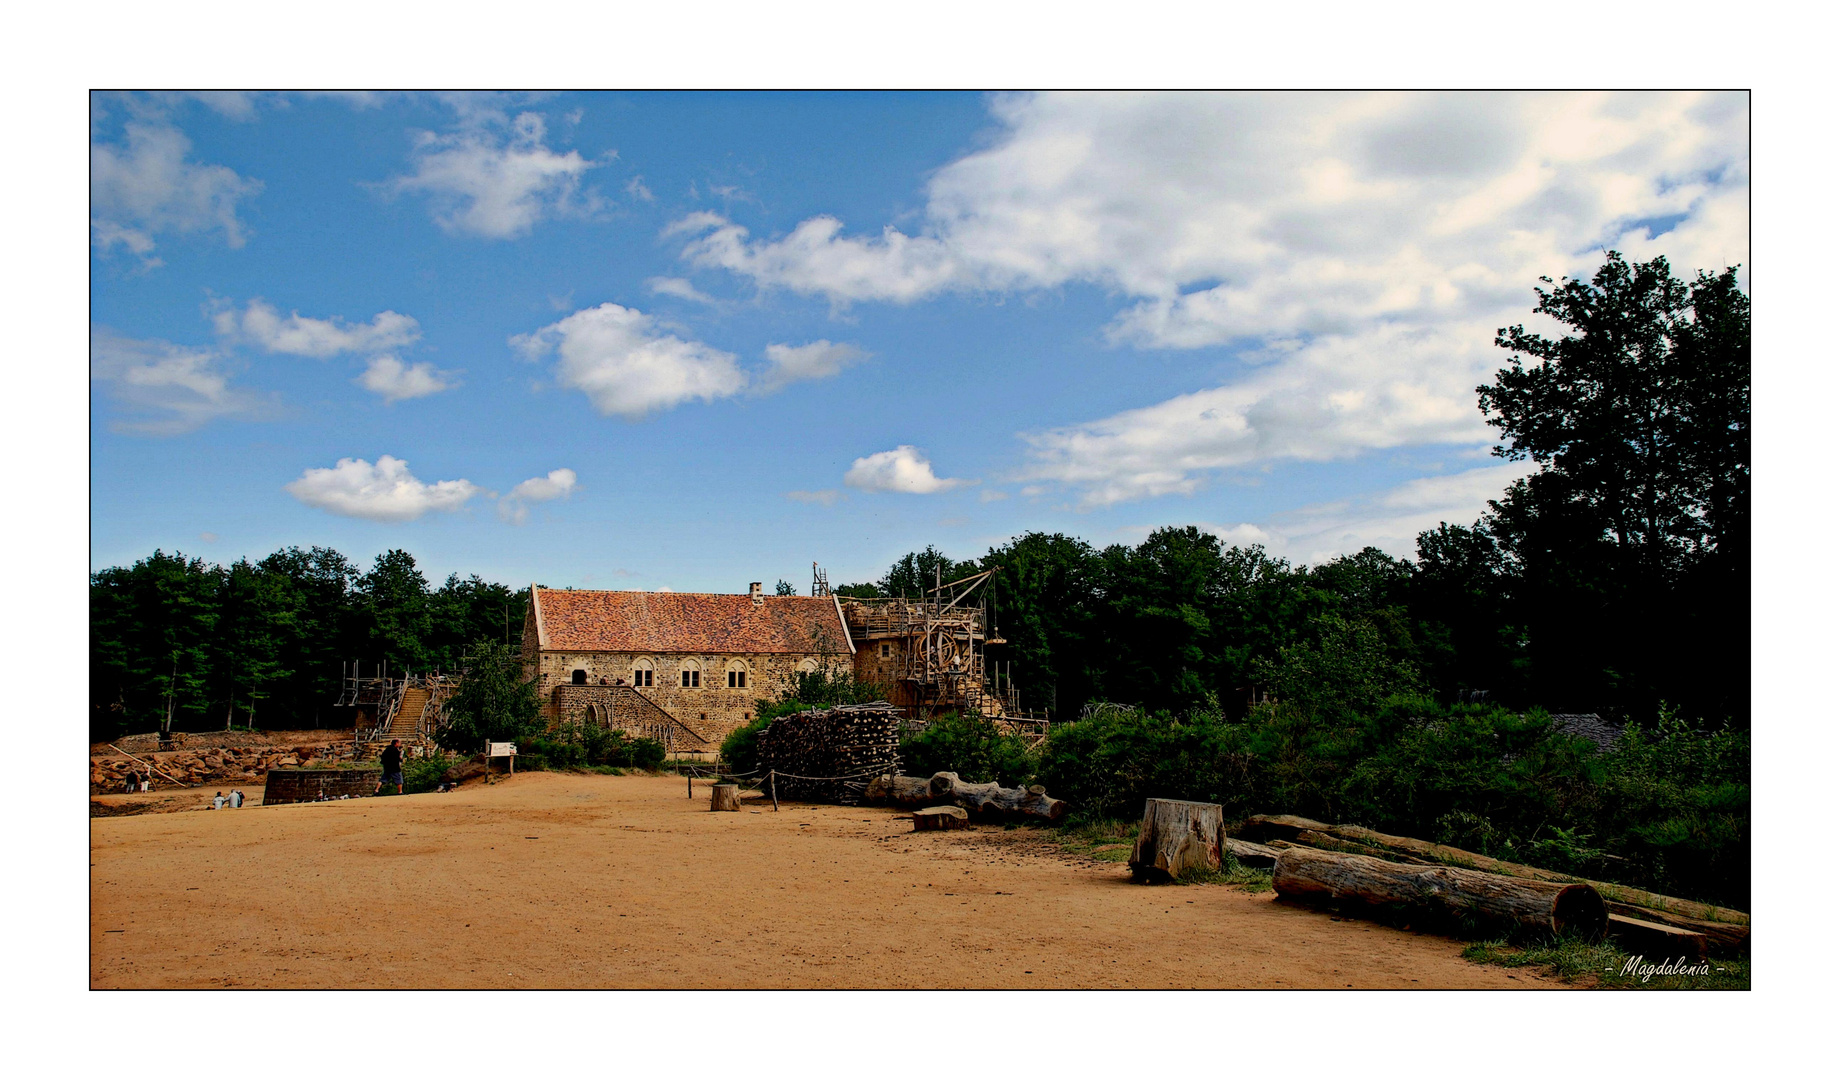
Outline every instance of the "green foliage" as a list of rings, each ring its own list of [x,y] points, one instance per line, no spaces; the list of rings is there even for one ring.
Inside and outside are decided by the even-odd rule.
[[[478,752],[486,741],[527,741],[543,730],[535,679],[526,679],[518,655],[508,646],[490,641],[477,643],[474,655],[448,705],[449,722],[436,736],[442,747],[463,752]]]
[[[795,587],[782,579],[776,582],[775,591],[775,596],[793,596],[797,595]]]
[[[530,737],[520,744],[519,765],[532,769],[615,769],[634,768],[656,772],[665,760],[666,750],[662,744],[650,738],[633,738],[623,732],[595,724],[565,723],[556,728]]]
[[[1007,787],[1019,786],[1030,782],[1035,770],[1034,756],[1021,738],[1001,733],[992,721],[982,715],[951,713],[935,719],[922,731],[901,740],[900,751],[903,771],[908,775],[927,776],[940,771],[956,772],[967,783],[984,783],[994,780]]]
[[[1743,909],[1749,907],[1749,740],[1742,729],[1698,730],[1667,714],[1653,731],[1631,731],[1611,753],[1557,731],[1543,712],[1522,715],[1496,707],[1439,705],[1426,699],[1393,698],[1368,715],[1307,711],[1293,704],[1262,705],[1240,721],[1202,710],[1182,718],[1132,709],[1101,710],[1083,720],[1054,726],[1038,757],[1037,780],[1072,805],[1078,821],[1135,819],[1150,796],[1221,803],[1229,820],[1260,813],[1290,813],[1445,842],[1484,854]]]
[[[1571,937],[1512,943],[1502,938],[1470,943],[1461,956],[1474,962],[1512,968],[1531,967],[1568,982],[1581,982],[1598,987],[1624,989],[1677,989],[1750,990],[1749,960],[1724,958],[1705,961],[1703,975],[1698,970],[1671,975],[1651,974],[1645,979],[1638,969],[1630,971],[1632,956],[1609,941],[1587,942]],[[1643,957],[1643,962],[1656,965],[1679,958]]]
[[[444,753],[437,753],[404,761],[404,794],[415,794],[434,791],[447,770],[464,759]]]

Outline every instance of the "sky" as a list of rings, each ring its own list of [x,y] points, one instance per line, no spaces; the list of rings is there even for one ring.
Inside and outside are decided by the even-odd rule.
[[[1557,330],[1530,312],[1541,277],[1589,276],[1609,249],[1668,260],[1685,275],[1750,262],[1748,94],[548,94],[90,95],[91,569],[128,564],[160,548],[225,563],[291,546],[330,545],[365,565],[386,548],[405,548],[435,583],[454,571],[517,585],[728,592],[783,578],[805,592],[815,560],[836,584],[875,579],[898,556],[929,544],[966,559],[1032,529],[1131,544],[1163,525],[1192,525],[1306,564],[1373,546],[1410,558],[1419,530],[1472,520],[1528,465],[1498,459],[1474,393],[1509,357],[1492,340],[1503,325]]]

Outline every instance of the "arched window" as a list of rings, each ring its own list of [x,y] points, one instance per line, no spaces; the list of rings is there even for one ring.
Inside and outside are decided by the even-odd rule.
[[[733,689],[745,689],[748,685],[748,668],[745,662],[738,660],[731,660],[727,666],[727,687]]]
[[[652,661],[646,658],[640,658],[634,662],[633,683],[634,687],[652,687],[654,683],[654,666]]]
[[[573,669],[571,677],[571,681],[572,685],[587,685],[587,672],[583,669]]]
[[[816,660],[812,658],[806,658],[799,662],[796,669],[799,674],[809,674],[817,672],[818,668],[818,664]]]
[[[680,670],[680,688],[700,688],[701,682],[701,677],[700,665],[694,660],[683,660]]]
[[[586,706],[585,717],[586,724],[593,726],[598,726],[602,724],[603,720],[595,704],[591,703]]]

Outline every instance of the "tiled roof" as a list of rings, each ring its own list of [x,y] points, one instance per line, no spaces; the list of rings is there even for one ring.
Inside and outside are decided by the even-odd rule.
[[[749,595],[539,589],[534,589],[544,649],[554,651],[826,654],[852,651],[833,598],[763,596],[758,607]]]

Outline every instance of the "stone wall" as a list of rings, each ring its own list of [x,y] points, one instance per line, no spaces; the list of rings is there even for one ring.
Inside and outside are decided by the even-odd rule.
[[[344,797],[355,798],[372,796],[382,775],[380,769],[352,768],[348,769],[276,769],[268,772],[262,802],[264,806],[338,799]]]
[[[695,751],[713,748],[730,729],[720,730],[707,724],[691,724],[678,720],[643,693],[629,686],[565,685],[553,687],[548,705],[551,722],[578,724],[592,723],[622,731],[633,737],[651,738],[663,744],[668,751]]]
[[[732,655],[672,653],[585,652],[540,652],[536,668],[539,695],[545,699],[550,721],[578,720],[591,698],[577,695],[578,690],[619,688],[599,686],[602,678],[632,682],[635,668],[648,661],[653,671],[653,685],[639,690],[645,699],[712,744],[752,719],[757,700],[772,697],[793,684],[800,666],[821,667],[827,659],[818,655],[776,654]],[[727,675],[732,665],[747,673],[745,687],[729,689]],[[692,665],[700,672],[698,687],[684,688],[680,673]],[[571,676],[576,669],[586,671],[587,686],[573,686]]]

